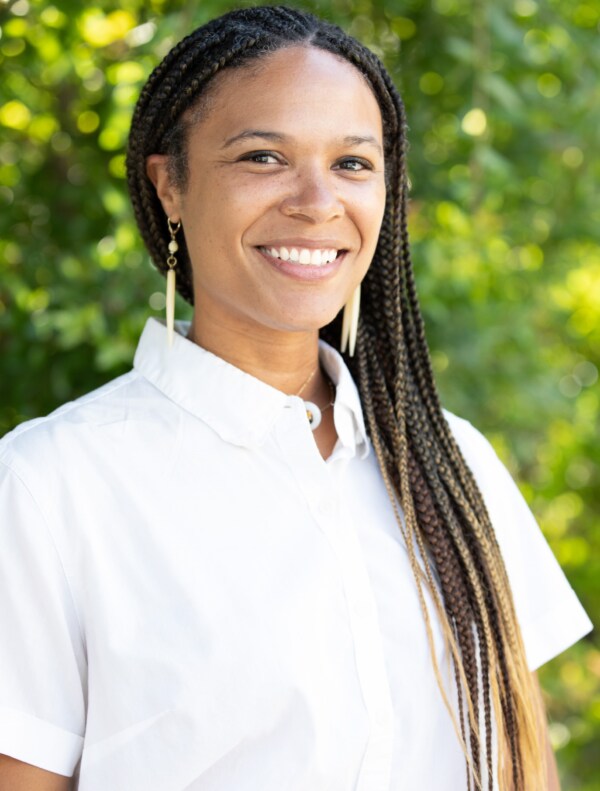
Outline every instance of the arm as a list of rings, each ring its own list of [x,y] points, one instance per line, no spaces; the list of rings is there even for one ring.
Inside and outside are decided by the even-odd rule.
[[[5,755],[0,755],[0,791],[71,791],[73,786],[71,778],[47,771]]]
[[[547,784],[548,791],[561,791],[556,761],[552,747],[546,730],[546,737],[547,771]]]
[[[545,747],[547,766],[547,783],[546,787],[547,791],[561,791],[556,761],[553,749],[551,745],[546,721],[543,726],[543,730],[540,734],[540,738]],[[538,688],[541,697],[542,695],[537,674],[533,673],[534,680]],[[0,791],[2,791],[1,786]]]
[[[561,791],[555,756],[550,742],[546,716],[541,724],[538,736],[545,757],[546,767],[546,780],[544,786],[540,787],[540,791]],[[532,672],[532,680],[534,685],[537,689],[537,693],[541,702],[543,699],[542,693],[537,673]],[[514,784],[509,781],[508,791],[514,791]],[[0,791],[4,790],[0,786]]]

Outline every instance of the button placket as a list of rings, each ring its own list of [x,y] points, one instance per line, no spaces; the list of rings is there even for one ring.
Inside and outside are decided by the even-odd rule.
[[[339,553],[343,556],[344,582],[348,603],[350,625],[354,638],[357,671],[370,724],[370,735],[363,759],[357,791],[388,791],[391,771],[393,743],[393,710],[376,604],[357,531],[351,516],[340,502],[340,521],[346,526],[339,538]],[[343,494],[340,486],[340,499]]]
[[[311,445],[297,414],[292,410],[285,410],[285,419],[280,421],[278,427],[278,441],[310,508],[313,517],[326,537],[338,562],[343,590],[346,598],[349,628],[352,635],[357,676],[369,722],[369,737],[365,750],[356,791],[389,791],[393,743],[393,711],[375,600],[353,517],[343,506],[343,482],[347,465],[359,461],[346,458],[338,458],[330,464],[323,463],[316,448]]]
[[[338,463],[330,465],[331,486],[327,499],[319,501],[324,511],[335,513],[335,518],[325,518],[322,524],[340,564],[343,586],[347,601],[349,623],[354,642],[357,673],[370,725],[370,734],[363,758],[357,791],[388,791],[391,771],[393,743],[393,711],[376,605],[366,565],[352,516],[344,507],[343,498],[344,472],[349,461],[340,459]],[[329,508],[335,502],[335,508]]]

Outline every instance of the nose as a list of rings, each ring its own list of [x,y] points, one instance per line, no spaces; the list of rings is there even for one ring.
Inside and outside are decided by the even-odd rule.
[[[315,167],[296,173],[290,185],[289,194],[283,199],[280,207],[283,214],[289,217],[295,217],[306,220],[314,224],[327,222],[332,219],[340,217],[344,212],[344,205],[332,182],[334,177],[330,171],[324,172]]]

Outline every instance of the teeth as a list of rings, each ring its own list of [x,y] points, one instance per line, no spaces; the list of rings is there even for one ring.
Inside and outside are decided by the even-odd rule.
[[[271,248],[261,248],[272,257],[305,265],[318,266],[322,266],[335,260],[338,254],[337,249],[326,249],[290,248],[282,247],[278,249],[271,246]]]

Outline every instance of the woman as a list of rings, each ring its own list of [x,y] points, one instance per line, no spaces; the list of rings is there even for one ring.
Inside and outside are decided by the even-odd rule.
[[[151,75],[139,99],[131,130],[128,160],[129,188],[139,228],[155,263],[167,276],[167,327],[150,320],[141,339],[132,372],[40,421],[21,426],[2,442],[2,603],[0,788],[163,791],[250,789],[558,789],[553,763],[544,761],[545,723],[533,670],[589,631],[590,624],[508,475],[482,437],[467,423],[442,411],[437,400],[411,268],[406,227],[405,111],[392,82],[376,57],[337,28],[296,10],[264,7],[233,12],[197,30],[177,45]],[[174,284],[194,306],[192,326],[171,327]]]

